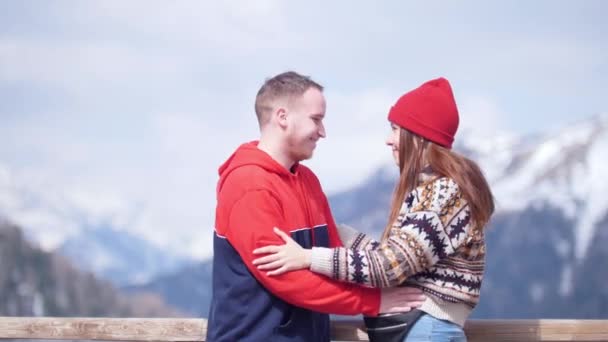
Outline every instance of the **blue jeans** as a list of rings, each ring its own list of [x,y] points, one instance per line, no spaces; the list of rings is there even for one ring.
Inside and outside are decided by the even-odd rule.
[[[425,313],[412,327],[404,341],[407,342],[430,341],[435,342],[466,342],[467,340],[463,330],[459,325],[448,321],[438,319]]]

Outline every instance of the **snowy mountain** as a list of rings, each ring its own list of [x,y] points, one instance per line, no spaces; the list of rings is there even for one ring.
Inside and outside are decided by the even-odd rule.
[[[119,286],[142,284],[159,275],[171,272],[187,265],[193,261],[171,254],[126,231],[119,231],[108,225],[91,228],[87,227],[77,235],[66,240],[57,251],[68,258],[80,269],[92,271],[99,276],[110,281]]]
[[[142,317],[171,317],[183,315],[183,313],[167,305],[160,296],[149,294],[125,295],[114,286],[90,273],[77,270],[67,259],[55,253],[43,251],[29,243],[24,237],[21,229],[9,222],[0,220],[0,316],[69,316]]]
[[[184,313],[198,317],[207,317],[211,301],[212,262],[211,260],[190,265],[175,272],[163,275],[145,284],[132,286],[123,287],[122,290],[131,293],[152,293],[161,296],[167,304],[180,309]]]
[[[13,172],[0,163],[0,216],[7,218],[24,228],[26,235],[30,241],[40,246],[45,250],[51,250],[57,247],[69,236],[78,233],[81,224],[86,224],[86,220],[94,219],[94,215],[85,215],[89,210],[83,209],[83,204],[74,205],[75,199],[70,199],[66,191],[32,178]]]
[[[603,219],[607,212],[608,204],[608,182],[605,177],[608,173],[608,163],[605,156],[608,149],[608,116],[599,116],[593,119],[569,127],[546,139],[534,148],[516,156],[505,170],[501,178],[492,185],[502,211],[519,211],[529,207],[550,207],[559,209],[567,218],[572,220],[575,226],[576,237],[575,254],[578,260],[584,258],[599,222]]]
[[[92,193],[76,187],[72,188],[54,185],[32,177],[14,174],[0,164],[0,217],[4,217],[22,227],[28,240],[48,252],[57,251],[72,260],[75,265],[82,270],[89,271],[114,282],[118,286],[143,283],[159,275],[188,265],[191,259],[179,253],[156,245],[147,240],[145,235],[135,235],[128,230],[142,209],[138,204],[126,203],[124,199],[105,193]]]

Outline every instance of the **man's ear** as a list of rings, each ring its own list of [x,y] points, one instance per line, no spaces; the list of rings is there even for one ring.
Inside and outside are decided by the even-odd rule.
[[[274,114],[276,119],[278,123],[281,128],[286,128],[287,126],[287,118],[288,114],[286,109],[282,107],[279,107],[275,112]]]

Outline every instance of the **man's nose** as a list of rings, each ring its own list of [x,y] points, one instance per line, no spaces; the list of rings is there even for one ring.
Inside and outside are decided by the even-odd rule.
[[[326,131],[322,122],[319,127],[318,133],[320,137],[325,138],[326,138]]]

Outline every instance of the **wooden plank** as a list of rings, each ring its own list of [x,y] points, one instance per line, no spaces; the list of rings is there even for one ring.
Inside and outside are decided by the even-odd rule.
[[[367,335],[363,321],[360,319],[358,320],[348,320],[332,321],[331,326],[331,337],[332,341],[369,341]]]
[[[195,342],[203,341],[206,334],[206,319],[150,319],[128,318],[80,318],[26,317],[0,317],[0,339],[43,339],[88,340],[145,341],[172,341]],[[469,320],[464,328],[470,342],[483,341],[608,341],[608,320]],[[332,341],[368,341],[362,320],[332,321]]]
[[[469,342],[506,341],[608,341],[608,320],[469,320],[464,328]],[[357,320],[350,320],[346,321],[332,321],[332,340],[341,341],[368,341],[362,322]]]
[[[0,339],[40,339],[93,340],[140,341],[202,341],[206,333],[206,321],[202,319],[150,319],[128,318],[80,318],[26,317],[0,317]]]
[[[471,320],[466,323],[465,330],[467,336],[470,341],[486,341],[490,340],[495,341],[608,341],[608,320],[542,320]]]

